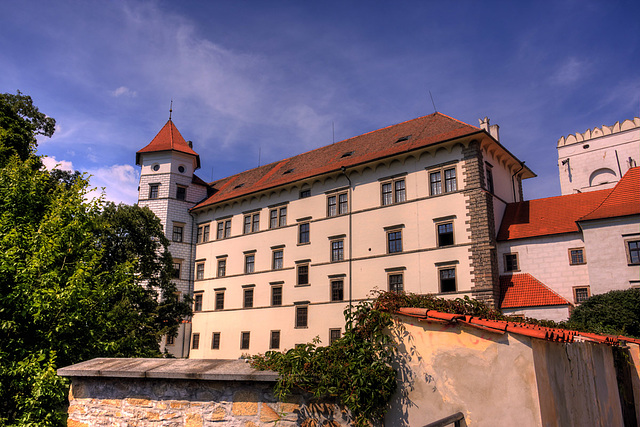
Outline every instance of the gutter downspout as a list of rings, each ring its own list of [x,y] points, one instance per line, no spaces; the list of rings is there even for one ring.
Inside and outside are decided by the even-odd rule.
[[[192,220],[192,229],[190,249],[189,271],[188,286],[188,292],[190,297],[194,296],[193,295],[194,287],[194,280],[193,273],[195,258],[195,253],[196,245],[193,243],[194,241],[196,226],[196,219],[189,209],[188,212]],[[189,336],[187,339],[187,324],[191,324],[190,320],[189,323],[182,324],[184,328],[183,339],[183,348],[182,353],[183,357],[188,358],[190,353],[190,339],[191,331],[189,331]],[[185,338],[187,343],[185,352]]]
[[[516,197],[516,190],[515,186],[514,177],[523,170],[525,162],[523,161],[519,164],[521,165],[520,169],[513,174],[511,178],[512,182],[513,194],[514,198],[514,202],[516,202],[518,201]]]
[[[341,170],[342,174],[345,176],[349,183],[348,208],[348,223],[349,245],[349,257],[348,261],[349,281],[349,316],[351,319],[352,303],[352,240],[353,242],[352,233],[352,183],[349,177],[346,173],[346,167],[342,165]]]

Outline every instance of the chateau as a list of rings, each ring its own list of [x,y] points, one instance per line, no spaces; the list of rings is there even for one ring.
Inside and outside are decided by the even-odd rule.
[[[195,358],[236,358],[243,355],[290,348],[318,337],[326,345],[343,333],[345,309],[370,296],[373,289],[403,291],[447,297],[473,297],[500,308],[503,301],[514,301],[513,313],[538,311],[565,309],[573,305],[563,289],[558,293],[535,277],[543,267],[530,268],[527,249],[514,249],[518,244],[536,245],[513,235],[503,217],[518,226],[524,219],[516,214],[524,202],[521,181],[536,175],[500,143],[498,129],[485,118],[477,128],[438,112],[361,135],[209,183],[195,176],[201,158],[170,119],[153,140],[136,154],[136,163],[142,167],[138,205],[149,207],[160,217],[170,241],[176,269],[176,282],[181,293],[194,297],[194,317],[184,323],[179,335],[162,344],[176,356]],[[560,299],[534,300],[519,297],[541,289],[545,295],[554,294]],[[513,252],[523,268],[513,269]],[[630,263],[631,275],[639,269]],[[638,219],[631,214],[631,228]]]

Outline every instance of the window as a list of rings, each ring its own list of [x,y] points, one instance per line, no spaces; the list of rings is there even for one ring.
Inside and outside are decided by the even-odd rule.
[[[309,265],[307,264],[300,264],[298,265],[297,266],[297,285],[308,285],[309,283]]]
[[[405,181],[403,178],[398,180],[382,183],[381,187],[382,197],[382,205],[391,205],[389,204],[404,202],[406,199]]]
[[[181,262],[174,262],[173,265],[173,278],[176,279],[180,279]]]
[[[449,292],[456,292],[456,287],[455,268],[444,268],[439,270],[440,288],[440,292],[444,293]]]
[[[487,165],[486,170],[486,176],[487,188],[490,193],[494,193],[494,184],[492,172],[492,167],[489,165]]]
[[[253,306],[253,302],[254,290],[252,289],[244,289],[244,298],[243,307],[246,308],[252,308]]]
[[[282,304],[282,286],[273,286],[271,290],[271,305],[274,306],[281,306]]]
[[[272,349],[279,349],[280,347],[280,331],[271,331],[270,338],[270,344],[269,348]]]
[[[403,292],[404,289],[403,284],[403,275],[401,274],[390,274],[388,277],[389,287],[389,291],[394,292]]]
[[[185,200],[186,198],[186,192],[187,188],[183,186],[179,185],[177,187],[176,195],[176,199],[179,200]]]
[[[217,291],[215,294],[215,310],[223,310],[224,308],[224,291]]]
[[[203,296],[202,293],[198,293],[194,295],[194,311],[199,312],[197,311],[202,311]]]
[[[197,243],[202,243],[207,242],[209,241],[210,231],[210,225],[205,225],[203,226],[199,226],[197,230]]]
[[[275,208],[270,211],[270,222],[269,226],[271,229],[286,226],[287,207],[283,207],[279,208]]]
[[[295,312],[296,316],[295,321],[295,327],[298,328],[306,328],[308,325],[308,306],[304,305],[305,306],[297,306]]]
[[[504,254],[505,272],[510,272],[519,271],[518,258],[518,254],[516,253],[511,253],[507,254]]]
[[[333,262],[342,261],[344,258],[344,241],[342,240],[334,240],[336,241],[331,241],[331,261]]]
[[[274,250],[273,253],[272,269],[274,270],[278,270],[283,268],[283,250]]]
[[[329,345],[333,344],[336,341],[341,338],[341,329],[339,328],[335,329],[330,329],[329,332]]]
[[[585,264],[586,260],[584,254],[584,248],[572,248],[574,249],[569,249],[569,257],[570,265],[576,265]]]
[[[222,277],[226,276],[226,259],[219,259],[217,262],[217,277]]]
[[[220,332],[213,332],[212,335],[212,340],[211,349],[218,350],[216,349],[220,349]]]
[[[452,192],[457,190],[456,169],[455,167],[452,168],[445,168],[438,170],[433,171],[429,173],[430,189],[430,195],[438,195],[443,193],[443,176],[444,178],[444,193]]]
[[[254,233],[255,232],[259,231],[259,213],[253,213],[255,214],[246,215],[244,218],[244,234]]]
[[[310,189],[307,189],[300,191],[300,198],[306,198],[311,196]]]
[[[453,224],[451,221],[447,223],[437,224],[438,240],[438,247],[442,247],[452,245],[454,244]]]
[[[182,242],[183,240],[183,232],[184,228],[183,225],[174,225],[173,228],[173,241],[176,242]]]
[[[231,233],[231,221],[229,218],[228,220],[220,221],[217,224],[217,234],[216,238],[221,239],[230,237]]]
[[[590,287],[588,286],[583,286],[581,287],[574,287],[573,289],[574,297],[574,301],[576,304],[580,304],[587,300],[590,296]]]
[[[333,280],[335,281],[331,281],[331,301],[343,301],[344,299],[344,290],[343,281],[341,280]]]
[[[402,234],[401,230],[396,230],[392,231],[387,231],[387,240],[388,244],[387,247],[388,253],[395,253],[402,252]]]
[[[167,346],[171,346],[175,344],[175,337],[171,335],[167,335],[166,338],[166,344]]]
[[[640,264],[640,240],[627,240],[626,243],[627,254],[628,264],[631,265],[635,265]]]
[[[246,274],[253,273],[255,270],[255,254],[245,255],[245,272]]]
[[[310,243],[310,224],[308,223],[300,223],[298,227],[298,233],[299,237],[298,242],[300,244],[306,244]]]
[[[205,263],[203,262],[196,264],[196,280],[203,280],[204,278],[204,271]]]
[[[192,336],[192,344],[191,348],[195,350],[199,349],[199,342],[200,334],[198,333],[193,333]]]
[[[348,213],[348,193],[345,192],[335,195],[328,196],[327,201],[327,216],[331,217]]]
[[[158,197],[159,184],[150,184],[149,187],[149,199],[157,199]]]
[[[241,332],[241,338],[240,349],[249,349],[250,343],[250,332]]]

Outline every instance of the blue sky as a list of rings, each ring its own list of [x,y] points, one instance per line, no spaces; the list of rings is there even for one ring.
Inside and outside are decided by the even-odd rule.
[[[526,199],[559,195],[556,144],[559,137],[640,115],[640,1],[379,1],[86,1],[4,1],[0,18],[0,92],[22,92],[31,96],[41,111],[57,119],[57,134],[39,144],[39,152],[63,166],[92,174],[92,185],[106,188],[107,199],[135,203],[139,174],[134,153],[148,143],[168,120],[169,101],[173,98],[173,121],[202,157],[200,177],[208,181],[258,166],[273,161],[331,143],[334,127],[336,141],[434,112],[429,94],[431,90],[438,111],[475,126],[484,115],[500,127],[501,142],[539,175],[525,182]]]

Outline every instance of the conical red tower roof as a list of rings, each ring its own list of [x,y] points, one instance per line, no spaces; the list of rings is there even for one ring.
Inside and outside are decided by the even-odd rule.
[[[195,156],[196,164],[196,169],[200,168],[200,160],[199,156],[184,139],[170,118],[168,121],[148,145],[143,148],[136,153],[136,164],[140,164],[140,154],[145,153],[167,151],[176,151]]]

